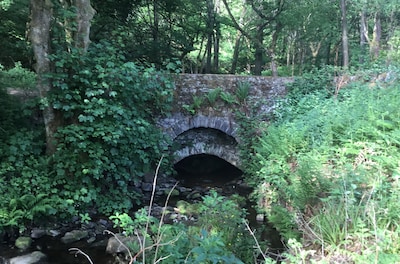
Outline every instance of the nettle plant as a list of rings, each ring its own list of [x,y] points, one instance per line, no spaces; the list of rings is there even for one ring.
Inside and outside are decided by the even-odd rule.
[[[138,66],[132,62],[126,62],[123,54],[108,43],[92,44],[87,53],[81,53],[77,50],[58,54],[52,58],[55,66],[55,73],[52,77],[54,90],[49,100],[58,111],[63,122],[58,131],[57,136],[58,149],[54,156],[54,180],[62,189],[62,196],[72,201],[76,207],[82,208],[96,204],[101,212],[110,213],[116,210],[126,210],[132,207],[132,202],[139,203],[139,198],[136,192],[130,190],[130,183],[140,180],[141,175],[150,170],[162,155],[167,145],[161,132],[154,124],[155,117],[168,111],[172,98],[173,85],[168,76],[151,67],[147,68]]]

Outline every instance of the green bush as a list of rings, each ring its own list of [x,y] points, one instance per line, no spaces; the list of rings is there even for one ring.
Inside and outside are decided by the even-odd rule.
[[[60,195],[66,199],[71,199],[77,207],[83,210],[89,206],[96,206],[101,212],[109,214],[117,210],[127,210],[140,202],[139,196],[130,186],[153,168],[166,149],[167,144],[163,134],[155,125],[155,117],[168,111],[172,98],[172,83],[167,75],[157,71],[153,68],[143,68],[131,62],[125,62],[123,54],[107,43],[92,45],[86,54],[81,54],[78,50],[59,54],[53,58],[56,74],[52,76],[54,91],[51,95],[50,101],[60,114],[64,122],[57,132],[57,151],[53,156],[54,179],[62,188]]]
[[[313,73],[294,83],[287,97],[281,101],[275,115],[276,120],[266,128],[255,127],[247,130],[261,132],[256,139],[252,138],[252,144],[247,144],[247,153],[246,172],[249,177],[249,182],[255,189],[254,196],[262,212],[266,212],[269,220],[287,240],[299,233],[305,240],[311,237],[313,244],[317,240],[331,254],[352,248],[360,248],[352,258],[357,260],[364,249],[365,259],[376,258],[396,259],[400,254],[399,243],[395,241],[400,231],[397,224],[400,211],[398,204],[398,184],[400,149],[400,96],[398,84],[392,81],[376,81],[372,83],[355,82],[343,87],[338,94],[333,93],[332,72],[323,72]],[[375,255],[377,248],[385,248],[379,255]],[[392,68],[388,70],[398,72]],[[381,68],[380,72],[386,71]]]
[[[21,62],[16,62],[18,63],[15,63],[14,67],[7,70],[4,69],[2,65],[0,65],[0,89],[3,88],[17,88],[21,89],[28,90],[35,88],[36,80],[36,74],[33,72],[22,67]]]
[[[55,183],[49,175],[47,158],[43,154],[44,149],[42,133],[23,130],[18,132],[14,132],[4,144],[1,155],[0,172],[0,195],[2,198],[2,205],[0,208],[0,229],[7,229],[13,227],[17,227],[21,230],[34,224],[39,222],[42,224],[52,219],[55,214],[67,211],[69,210],[69,204],[58,197],[58,189]]]
[[[186,212],[192,214],[198,218],[198,221],[194,222],[166,224],[153,217],[149,218],[147,210],[139,210],[133,219],[126,214],[116,214],[111,217],[117,228],[127,232],[127,234],[133,236],[146,237],[146,240],[154,244],[145,250],[137,243],[130,246],[133,255],[140,252],[139,256],[145,255],[146,263],[154,263],[158,259],[163,259],[163,263],[252,263],[257,254],[254,240],[250,235],[244,224],[246,212],[242,209],[231,199],[218,195],[215,191],[211,191],[210,194],[203,197],[203,201],[198,204],[193,204],[185,203]]]

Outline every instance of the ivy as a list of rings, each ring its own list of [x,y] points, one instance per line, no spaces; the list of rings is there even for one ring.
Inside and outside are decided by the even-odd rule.
[[[102,213],[111,213],[117,210],[128,210],[135,204],[140,203],[140,197],[133,187],[143,174],[150,171],[165,150],[166,140],[161,132],[155,125],[155,118],[169,111],[172,98],[173,85],[168,75],[151,68],[145,68],[124,60],[124,55],[108,43],[92,44],[86,55],[75,50],[58,54],[52,58],[56,67],[55,73],[52,77],[54,91],[48,99],[59,112],[64,123],[57,132],[58,149],[53,158],[53,169],[56,180],[63,184],[61,195],[74,201],[76,208],[84,208],[88,206],[97,206]]]

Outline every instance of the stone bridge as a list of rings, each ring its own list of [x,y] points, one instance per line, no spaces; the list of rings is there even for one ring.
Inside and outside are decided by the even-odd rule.
[[[173,110],[171,114],[158,120],[158,124],[171,139],[173,143],[170,149],[174,151],[175,163],[191,156],[202,154],[211,155],[221,158],[237,168],[242,167],[237,146],[241,139],[238,135],[237,113],[249,116],[260,116],[264,121],[268,119],[277,99],[286,93],[286,84],[292,80],[291,78],[277,78],[257,76],[250,76],[199,74],[183,74],[176,77]]]

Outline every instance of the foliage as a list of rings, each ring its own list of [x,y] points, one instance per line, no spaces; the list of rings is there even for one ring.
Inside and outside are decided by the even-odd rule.
[[[194,96],[192,97],[193,101],[192,104],[188,105],[186,105],[186,104],[182,106],[183,108],[184,109],[190,113],[191,115],[195,115],[197,111],[201,108],[202,104],[203,104],[204,98],[199,96]]]
[[[397,222],[399,213],[398,198],[398,162],[400,155],[399,133],[400,117],[399,93],[396,82],[388,81],[374,81],[370,83],[354,82],[345,86],[335,95],[325,80],[326,76],[310,76],[318,85],[311,83],[307,87],[304,81],[295,83],[287,99],[277,110],[276,122],[267,127],[257,139],[253,139],[250,150],[253,154],[246,166],[246,174],[250,176],[249,183],[255,187],[254,195],[260,210],[267,213],[269,221],[279,230],[286,239],[303,237],[305,245],[308,241],[317,242],[330,257],[345,252],[346,257],[358,261],[369,259],[395,259],[400,256],[398,243],[393,240],[400,232]],[[311,257],[307,248],[301,248],[307,256]],[[392,244],[390,249],[382,246]],[[348,251],[353,250],[353,255]]]
[[[32,64],[30,45],[26,39],[27,31],[27,26],[29,19],[29,6],[26,0],[0,0],[0,46],[2,47],[0,50],[0,64],[6,67],[6,69],[11,69],[17,62],[21,62],[24,67],[31,68]]]
[[[205,230],[201,230],[201,236],[194,237],[198,240],[199,245],[195,247],[190,251],[188,257],[186,258],[186,262],[199,264],[204,263],[214,263],[212,264],[221,263],[239,263],[237,264],[244,263],[236,258],[233,253],[228,251],[225,247],[225,245],[219,233],[215,233],[210,236]]]
[[[211,191],[210,194],[203,197],[203,201],[198,204],[185,204],[186,211],[185,212],[190,217],[195,217],[199,220],[195,223],[186,222],[168,224],[159,219],[152,217],[152,215],[149,219],[147,210],[139,210],[132,219],[129,215],[117,213],[110,218],[114,221],[116,227],[120,228],[129,235],[142,237],[146,236],[146,241],[153,241],[153,246],[149,245],[147,249],[140,248],[137,244],[131,246],[132,253],[146,254],[146,260],[152,260],[163,259],[163,263],[246,263],[252,262],[255,254],[254,248],[254,240],[248,233],[243,223],[245,215],[245,211],[239,208],[237,204],[232,200],[222,196],[218,195],[215,191]]]
[[[0,228],[17,227],[21,229],[37,221],[45,222],[57,213],[68,210],[69,206],[68,201],[64,201],[59,198],[57,187],[51,178],[48,177],[47,159],[41,155],[43,150],[43,137],[39,134],[24,130],[22,130],[11,135],[3,148],[0,166],[0,195],[2,198],[2,206],[0,210],[2,213]]]
[[[166,144],[161,132],[154,126],[154,118],[168,110],[172,97],[172,85],[167,76],[151,68],[143,68],[131,62],[125,62],[124,57],[118,50],[106,43],[92,45],[87,54],[82,54],[77,50],[73,50],[69,53],[60,53],[52,58],[56,68],[52,78],[55,89],[49,100],[62,116],[64,123],[59,129],[57,135],[58,149],[53,158],[54,170],[54,181],[63,186],[60,196],[73,200],[77,209],[82,210],[86,207],[96,204],[101,212],[110,213],[116,210],[132,208],[132,202],[139,203],[139,198],[129,185],[140,180],[141,175],[150,170],[165,149]]]
[[[35,87],[36,81],[36,75],[34,72],[30,71],[25,68],[23,68],[20,62],[16,62],[13,67],[7,70],[5,70],[0,64],[0,88],[17,88],[25,90],[31,89]]]
[[[176,59],[183,62],[179,68],[188,73],[203,73],[206,69],[206,64],[212,68],[213,72],[248,74],[254,69],[254,56],[267,75],[272,74],[267,66],[274,59],[281,75],[301,74],[315,67],[326,65],[340,66],[341,44],[340,24],[341,16],[338,3],[332,3],[328,0],[301,0],[284,4],[272,1],[256,3],[231,0],[220,3],[176,0],[165,2],[154,2],[121,0],[117,6],[111,1],[97,1],[91,2],[97,13],[91,23],[91,40],[95,43],[108,39],[124,44],[125,54],[130,61],[139,61],[148,65],[154,64],[158,69],[163,68],[171,61]],[[397,62],[397,43],[399,24],[396,18],[398,13],[396,0],[380,1],[361,1],[347,4],[348,20],[356,22],[348,24],[348,35],[352,57],[352,64],[357,66],[362,58],[366,61],[371,59],[368,51],[376,41],[382,57],[389,62]],[[29,7],[24,0],[1,0],[0,5],[0,44],[3,48],[0,52],[0,63],[10,68],[15,61],[21,61],[24,66],[33,66],[28,42],[25,37],[26,26],[29,22]],[[53,9],[56,16],[61,12],[65,12],[64,23],[58,23],[64,27],[74,26],[72,22],[74,15],[73,10],[66,8],[56,1]],[[360,13],[365,14],[367,31],[364,36],[368,36],[369,41],[365,40],[365,45],[360,45]],[[374,39],[370,31],[380,28],[380,39]],[[375,21],[380,21],[379,27],[374,27]],[[374,19],[378,15],[380,20]],[[262,46],[257,48],[261,42]]]
[[[237,87],[235,91],[235,94],[240,104],[245,104],[245,102],[247,98],[249,95],[250,87],[251,87],[249,83],[247,82],[240,82]]]
[[[30,126],[27,122],[31,122],[30,117],[31,119],[32,109],[28,103],[25,107],[22,103],[28,101],[25,94],[35,83],[35,74],[23,68],[20,63],[16,63],[14,67],[6,71],[0,64],[0,147],[3,148],[1,145],[6,143],[9,137],[16,131],[23,127]]]
[[[45,217],[53,215],[57,212],[56,208],[52,206],[58,206],[61,200],[58,200],[53,197],[49,197],[45,194],[42,193],[37,195],[25,194],[20,197],[15,198],[11,199],[7,207],[1,209],[0,220],[0,227],[4,228],[17,227],[22,230],[28,226],[38,222],[37,221],[41,220]]]
[[[220,97],[223,101],[224,102],[229,105],[232,105],[237,103],[237,98],[232,94],[228,92],[223,91],[220,93]]]
[[[206,230],[211,235],[215,234],[221,236],[222,240],[227,249],[235,254],[240,259],[245,262],[251,260],[254,254],[252,247],[254,246],[254,242],[246,230],[243,222],[246,216],[246,211],[239,206],[234,200],[225,198],[226,197],[221,196],[215,191],[211,190],[208,195],[204,196],[199,208],[199,215],[198,224],[202,230]]]
[[[49,219],[62,208],[69,206],[60,200],[51,178],[48,177],[47,159],[43,156],[43,130],[36,128],[42,124],[35,119],[37,110],[32,100],[24,94],[31,89],[35,82],[35,74],[21,67],[21,63],[16,63],[14,68],[7,70],[0,70],[1,87],[0,112],[0,147],[1,151],[0,158],[0,195],[2,199],[2,205],[0,209],[0,229],[8,230],[15,228],[21,230],[39,221],[45,221]],[[8,93],[5,88],[11,88],[18,93],[13,95]]]
[[[211,107],[215,106],[215,104],[220,96],[222,89],[220,87],[210,90],[209,91],[206,96],[208,102]]]

